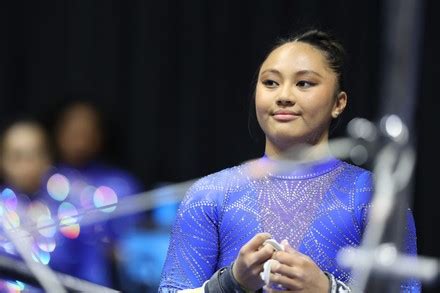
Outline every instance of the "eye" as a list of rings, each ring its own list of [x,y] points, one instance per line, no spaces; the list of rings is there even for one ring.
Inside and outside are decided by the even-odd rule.
[[[268,88],[274,88],[278,86],[279,85],[276,81],[268,79],[267,80],[263,80],[262,82],[264,86],[265,85]]]
[[[312,87],[317,84],[315,83],[303,80],[302,80],[298,82],[297,85],[298,87],[307,89],[308,88]]]

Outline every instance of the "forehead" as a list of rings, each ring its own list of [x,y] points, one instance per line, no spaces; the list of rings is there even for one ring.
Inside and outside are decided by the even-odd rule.
[[[35,126],[29,125],[15,125],[5,133],[4,141],[5,147],[14,148],[19,147],[28,148],[32,148],[38,146],[43,145],[45,140],[45,136],[42,130]]]
[[[280,71],[291,71],[312,70],[321,73],[330,73],[332,72],[325,57],[323,52],[316,48],[306,43],[300,42],[289,42],[277,48],[271,52],[263,63],[260,72],[261,72],[267,69],[276,69]]]

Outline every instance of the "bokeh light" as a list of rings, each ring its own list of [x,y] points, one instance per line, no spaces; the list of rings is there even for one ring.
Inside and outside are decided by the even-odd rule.
[[[76,208],[72,203],[68,202],[62,202],[58,208],[58,218],[61,220],[68,217],[74,219],[76,223],[78,219],[78,212]]]
[[[40,236],[35,239],[35,243],[37,244],[38,248],[42,250],[43,252],[47,252],[49,253],[54,251],[56,247],[56,243],[54,239],[53,238],[49,238],[43,237]]]
[[[76,179],[77,180],[72,180],[70,186],[70,194],[75,196],[76,197],[80,195],[83,190],[87,187],[88,187],[88,184],[84,181]]]
[[[393,137],[396,138],[402,133],[403,129],[403,123],[401,119],[396,115],[392,115],[388,116],[384,123],[385,123],[385,129],[387,133],[388,134]]]
[[[17,229],[20,225],[20,219],[17,213],[13,211],[6,211],[2,217],[1,219],[2,219],[4,226],[7,229]]]
[[[37,223],[38,232],[43,236],[49,238],[54,236],[56,232],[56,227],[55,222],[52,218],[45,214],[44,214],[38,218]]]
[[[95,207],[101,210],[101,211],[109,213],[115,210],[118,199],[117,195],[114,191],[114,190],[106,186],[101,186],[96,189],[96,190],[94,194],[93,200]],[[108,206],[110,207],[105,207]]]
[[[43,264],[46,265],[50,262],[50,253],[46,252],[41,250],[38,246],[34,245],[32,249],[32,257],[35,261]]]
[[[5,209],[12,211],[15,211],[17,206],[17,198],[13,190],[9,189],[10,188],[6,188],[1,192],[0,199],[1,203]]]
[[[69,181],[66,177],[60,174],[53,174],[49,179],[47,183],[47,190],[49,194],[52,198],[56,200],[61,201],[65,200],[68,195],[70,190],[70,186]]]
[[[51,212],[47,205],[41,201],[35,200],[34,201],[30,203],[27,209],[27,217],[37,223],[40,217],[45,216],[51,218]]]
[[[94,207],[94,203],[93,198],[94,200],[94,194],[96,190],[96,188],[92,186],[86,186],[82,191],[80,195],[80,201],[83,208],[88,209],[92,208]]]
[[[63,218],[60,222],[60,232],[67,238],[71,239],[75,239],[79,236],[80,232],[80,228],[79,224],[76,223],[76,219],[69,217],[65,217],[67,218]]]
[[[78,237],[80,232],[80,227],[78,223],[78,212],[74,205],[68,202],[64,202],[59,205],[58,211],[58,217],[60,220],[60,226],[59,230],[66,238],[74,239]]]
[[[6,287],[8,293],[22,292],[25,288],[25,284],[19,281],[7,281],[6,284],[7,289]]]

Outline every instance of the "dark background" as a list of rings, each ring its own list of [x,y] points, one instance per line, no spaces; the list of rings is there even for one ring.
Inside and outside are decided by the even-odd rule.
[[[100,105],[109,119],[107,160],[132,171],[149,188],[160,182],[175,182],[201,176],[261,155],[263,151],[263,142],[248,123],[249,106],[257,67],[277,39],[305,27],[316,26],[331,31],[342,40],[349,54],[346,82],[350,104],[335,135],[345,135],[344,125],[356,115],[377,121],[379,110],[379,90],[381,85],[383,66],[384,9],[382,1],[323,1],[313,0],[293,1],[231,0],[217,1],[195,0],[188,1],[166,0],[157,1],[63,0],[31,1],[15,0],[0,3],[0,122],[27,112],[39,116],[49,123],[57,104],[69,96],[89,98]],[[419,85],[416,104],[416,132],[411,134],[417,139],[417,168],[415,176],[414,211],[418,233],[418,246],[421,254],[440,257],[440,243],[435,234],[440,224],[438,170],[438,138],[439,99],[437,95],[440,60],[439,56],[440,42],[438,36],[440,23],[438,1],[424,1]]]

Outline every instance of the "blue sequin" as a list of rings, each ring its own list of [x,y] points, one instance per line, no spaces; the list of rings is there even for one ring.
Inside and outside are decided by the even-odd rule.
[[[347,246],[359,246],[364,231],[371,202],[373,186],[371,172],[333,158],[283,174],[270,174],[262,178],[251,178],[248,171],[249,163],[224,170],[201,179],[191,187],[181,204],[173,230],[167,257],[162,276],[159,292],[174,292],[180,289],[201,287],[217,269],[231,264],[235,259],[240,248],[256,234],[262,232],[269,232],[276,241],[287,239],[292,247],[311,257],[322,270],[332,273],[336,278],[344,282],[351,282],[350,273],[337,265],[336,256],[340,249]],[[415,228],[412,216],[409,212],[408,222],[407,253],[416,254]],[[402,284],[402,290],[420,291],[420,283],[416,281],[407,281]]]

